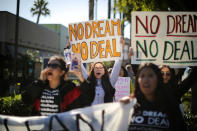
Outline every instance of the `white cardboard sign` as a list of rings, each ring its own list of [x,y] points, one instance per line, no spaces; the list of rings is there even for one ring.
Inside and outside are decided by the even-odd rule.
[[[115,93],[115,101],[117,101],[121,98],[125,96],[129,96],[130,94],[130,77],[119,77],[115,85],[116,92]]]
[[[132,24],[131,28],[132,30],[131,37],[131,41],[134,52],[134,56],[132,59],[132,64],[138,64],[148,62],[152,62],[156,64],[174,65],[183,66],[197,66],[197,12],[132,12]]]
[[[69,26],[69,36],[73,54],[74,53],[81,53],[82,63],[86,63],[98,61],[108,61],[115,60],[121,57],[122,46],[120,44],[120,37],[121,31],[120,20],[118,19],[109,19],[107,20],[89,21],[71,24]]]

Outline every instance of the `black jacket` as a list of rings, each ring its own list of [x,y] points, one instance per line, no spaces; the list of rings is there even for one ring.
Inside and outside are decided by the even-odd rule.
[[[76,87],[76,86],[73,82],[69,81],[64,81],[56,88],[59,89],[59,96],[58,100],[56,104],[59,105],[59,112],[62,112],[71,110],[77,108],[83,107],[86,105],[83,100],[85,100],[86,99],[82,92],[85,90],[83,89],[88,87],[88,85],[86,81],[85,81],[82,83],[81,83],[80,87]],[[48,82],[44,82],[40,80],[36,81],[35,81],[31,84],[27,86],[25,91],[22,94],[22,100],[27,104],[33,105],[33,110],[32,115],[40,115],[40,102],[42,93],[44,89],[50,89],[49,86]]]
[[[174,81],[170,83],[165,84],[164,87],[166,87],[168,91],[172,94],[179,103],[181,103],[181,97],[194,85],[196,81],[194,80],[196,80],[197,72],[197,67],[192,67],[191,71],[186,79],[185,79],[181,82],[180,83],[176,83],[176,81]]]
[[[173,107],[169,108],[165,106],[159,106],[159,105],[155,103],[151,103],[147,101],[143,101],[145,102],[137,102],[137,103],[134,107],[134,112],[132,115],[131,122],[130,120],[128,130],[131,131],[135,130],[142,131],[152,130],[165,131],[186,131],[186,124],[185,124],[179,108],[178,104],[173,105]]]

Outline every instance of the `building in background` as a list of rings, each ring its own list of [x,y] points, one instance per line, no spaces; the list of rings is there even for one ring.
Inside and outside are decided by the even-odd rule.
[[[126,38],[125,41],[125,45],[123,51],[123,58],[124,60],[123,65],[125,65],[129,63],[131,63],[131,61],[129,57],[128,59],[129,49],[131,45],[131,43],[130,39]]]
[[[17,82],[20,82],[22,86],[32,80],[36,79],[40,76],[40,72],[43,67],[43,63],[44,58],[48,58],[53,55],[57,54],[59,55],[63,55],[63,51],[69,39],[69,35],[68,28],[60,24],[37,24],[23,18],[19,17],[19,26],[18,41],[17,74],[17,78],[18,78]],[[0,95],[5,93],[14,79],[14,75],[15,41],[15,24],[16,16],[13,14],[6,11],[0,11],[0,86]],[[130,40],[126,38],[125,43],[125,47],[123,50],[124,62],[129,63],[128,57],[128,53],[130,44]],[[71,80],[76,77],[70,75]]]
[[[36,24],[27,20],[23,18],[19,17],[19,26],[18,41],[17,74],[18,82],[23,83],[27,82],[30,80],[36,79],[39,77],[42,66],[42,59],[57,54],[61,55],[68,36],[65,36],[66,32],[65,28],[61,25],[54,25],[60,29],[56,30],[52,30],[45,26]],[[1,86],[0,89],[1,94],[5,94],[6,90],[8,90],[9,85],[13,82],[14,74],[14,65],[15,51],[14,53],[15,47],[15,24],[16,16],[13,14],[6,11],[1,11],[0,14],[0,71],[0,82]],[[67,33],[68,35],[68,30]]]
[[[47,28],[58,33],[59,39],[59,50],[62,55],[67,42],[69,41],[69,35],[68,28],[60,24],[40,24]]]

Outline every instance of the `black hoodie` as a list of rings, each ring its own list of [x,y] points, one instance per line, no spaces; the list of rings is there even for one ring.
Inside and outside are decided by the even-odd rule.
[[[49,86],[48,82],[44,82],[40,80],[36,81],[35,81],[27,87],[26,86],[26,90],[22,94],[22,100],[27,104],[33,105],[33,110],[32,115],[49,115],[57,113],[71,110],[77,108],[84,107],[83,101],[85,98],[84,93],[82,93],[85,87],[86,89],[88,86],[87,82],[85,81],[82,83],[81,83],[80,87],[76,87],[76,86],[73,82],[69,81],[64,81],[55,89],[51,89]]]

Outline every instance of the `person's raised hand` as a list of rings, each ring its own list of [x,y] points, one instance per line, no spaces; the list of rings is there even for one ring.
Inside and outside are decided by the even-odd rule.
[[[125,104],[128,104],[131,100],[132,99],[128,96],[126,96],[122,98],[118,101]]]
[[[49,71],[49,68],[45,68],[45,69],[41,71],[40,78],[40,80],[45,81],[47,79],[47,75]]]
[[[131,47],[129,47],[129,52],[128,57],[130,58],[134,55],[133,48]]]
[[[71,73],[78,77],[78,79],[82,82],[85,80],[82,74],[81,67],[81,60],[78,60],[78,65],[76,65],[74,66],[74,70],[70,70]]]
[[[125,41],[122,35],[120,38],[120,43],[122,47],[123,50],[125,45]]]

